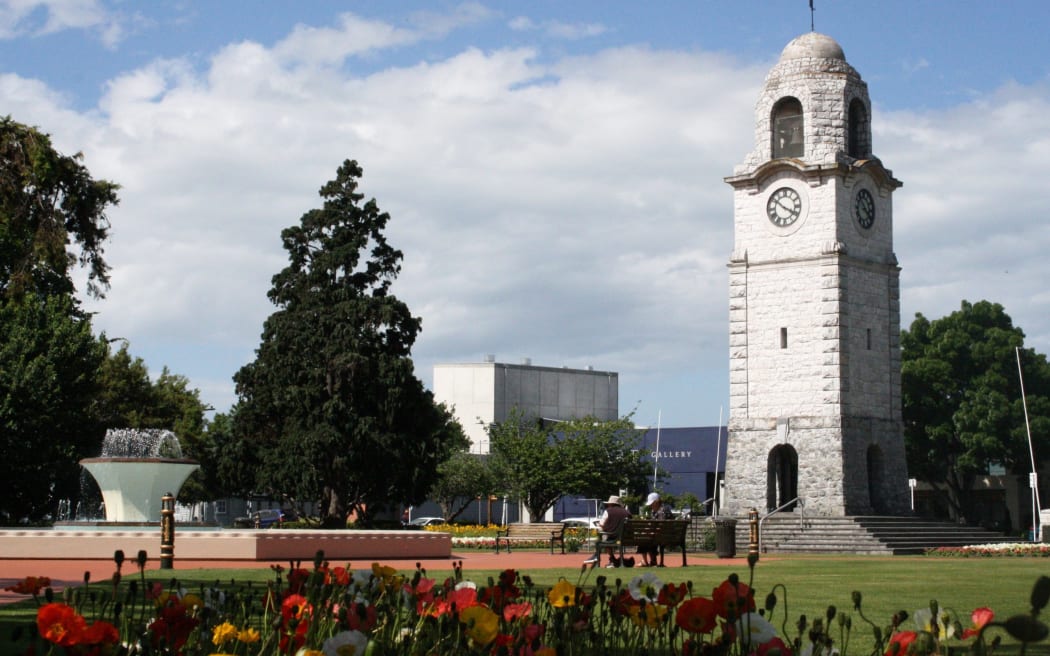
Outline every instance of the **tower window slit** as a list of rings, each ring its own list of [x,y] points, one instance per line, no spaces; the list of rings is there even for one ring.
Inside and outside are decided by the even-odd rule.
[[[780,327],[780,349],[787,349],[787,327]]]
[[[866,331],[866,346],[867,350],[871,350],[872,346],[872,335],[871,330],[869,327]]]
[[[774,109],[771,117],[772,127],[772,158],[794,157],[799,158],[804,157],[805,132],[802,105],[796,98],[787,97],[778,102]]]

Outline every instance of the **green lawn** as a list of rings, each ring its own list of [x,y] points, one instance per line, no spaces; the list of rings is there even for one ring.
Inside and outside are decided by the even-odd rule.
[[[863,622],[850,600],[853,590],[863,594],[862,613],[882,628],[887,626],[894,612],[905,609],[910,615],[937,599],[942,608],[954,610],[964,627],[969,625],[970,611],[984,605],[994,610],[998,619],[1030,611],[1030,590],[1039,576],[1050,576],[1050,559],[1035,557],[963,558],[912,557],[764,556],[755,568],[753,584],[759,608],[774,587],[779,601],[771,619],[781,634],[787,608],[788,637],[795,637],[794,625],[801,613],[812,619],[824,616],[829,605],[836,606],[839,614],[849,614],[853,628],[848,654],[868,654],[871,649],[871,628]],[[586,585],[603,575],[611,582],[621,579],[625,585],[633,577],[650,571],[666,583],[691,582],[694,595],[706,596],[729,575],[736,572],[745,583],[751,578],[746,566],[738,562],[732,565],[677,567],[654,569],[597,569],[582,575],[578,568],[520,572],[529,575],[536,586],[550,587],[561,578]],[[147,580],[168,582],[174,573],[182,586],[192,590],[203,585],[246,585],[262,587],[275,576],[266,565],[257,569],[177,571],[173,573],[146,572]],[[32,600],[0,607],[0,641],[6,640],[15,626],[31,622],[35,609]],[[466,571],[463,577],[484,585],[489,577],[498,577],[499,571]],[[442,579],[452,574],[451,569],[427,572],[431,578]],[[107,584],[96,583],[97,589],[102,590]],[[909,619],[904,628],[915,628]],[[126,581],[138,574],[127,573]]]

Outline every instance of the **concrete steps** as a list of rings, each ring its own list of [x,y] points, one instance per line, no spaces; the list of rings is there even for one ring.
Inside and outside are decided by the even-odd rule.
[[[840,553],[863,554],[919,554],[936,547],[1012,542],[1017,539],[977,527],[972,527],[914,517],[865,516],[829,517],[804,517],[795,513],[781,513],[764,519],[761,525],[760,545],[762,553]],[[738,554],[747,553],[750,531],[747,520],[738,520],[736,527],[736,548]]]

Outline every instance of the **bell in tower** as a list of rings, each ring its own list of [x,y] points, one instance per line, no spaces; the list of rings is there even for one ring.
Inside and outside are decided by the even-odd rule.
[[[899,325],[899,269],[892,245],[892,193],[901,185],[872,153],[870,100],[867,86],[833,38],[812,31],[790,42],[768,75],[755,108],[755,147],[726,180],[734,189],[734,245],[730,263],[730,409],[724,509],[740,517],[749,510],[790,512],[803,506],[807,515],[905,514],[910,508],[901,419]]]

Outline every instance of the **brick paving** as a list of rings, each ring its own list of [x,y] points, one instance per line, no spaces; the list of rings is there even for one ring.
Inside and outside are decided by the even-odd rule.
[[[465,573],[474,570],[496,570],[512,568],[525,572],[541,569],[581,567],[589,553],[552,554],[546,551],[525,550],[496,554],[492,551],[455,551],[451,558],[418,560],[370,559],[365,562],[349,563],[354,567],[367,567],[376,562],[407,571],[414,570],[417,563],[431,573],[452,570],[454,562],[461,562]],[[1,589],[30,576],[47,576],[51,578],[53,588],[57,591],[67,586],[82,584],[86,572],[90,573],[90,581],[108,580],[116,569],[113,560],[57,559],[7,559],[0,559],[0,605],[27,598]],[[199,569],[268,569],[272,563],[287,566],[287,562],[179,560],[177,553],[171,575],[177,576],[179,571]],[[727,568],[726,574],[746,568],[746,558],[739,555],[735,558],[719,558],[710,553],[688,555],[689,568],[720,566]],[[660,571],[682,570],[680,555],[668,555],[666,561],[667,567]],[[159,560],[152,558],[146,567],[147,571],[159,570]],[[130,560],[124,564],[124,573],[137,572],[136,565]],[[310,567],[313,558],[305,558],[303,564]]]

